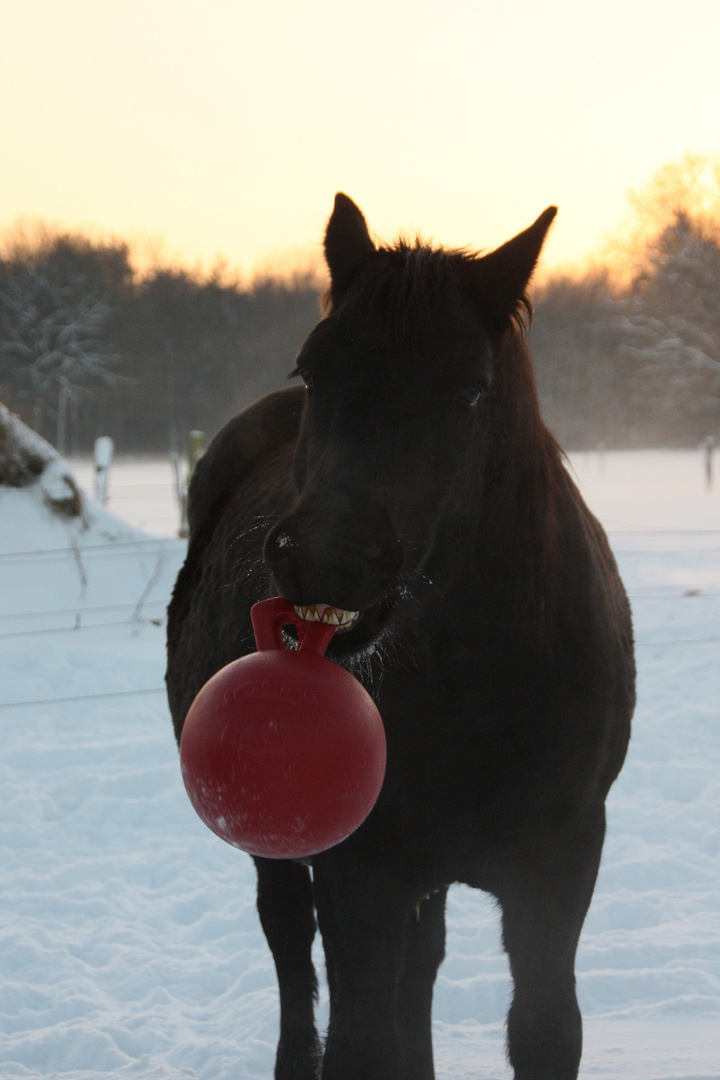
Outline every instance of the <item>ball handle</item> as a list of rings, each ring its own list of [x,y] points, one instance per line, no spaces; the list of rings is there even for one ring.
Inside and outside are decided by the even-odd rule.
[[[258,651],[283,650],[284,646],[281,630],[284,625],[294,625],[298,632],[298,649],[314,653],[323,656],[336,630],[335,626],[318,622],[311,622],[299,616],[292,605],[281,596],[256,603],[251,609],[251,618]]]

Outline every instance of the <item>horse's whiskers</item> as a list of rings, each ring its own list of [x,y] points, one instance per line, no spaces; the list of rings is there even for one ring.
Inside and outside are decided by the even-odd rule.
[[[253,523],[249,525],[233,538],[227,549],[229,551],[232,547],[241,542],[245,542],[249,540],[255,541],[258,533],[262,532],[263,538],[272,526],[277,520],[277,515],[257,515]]]

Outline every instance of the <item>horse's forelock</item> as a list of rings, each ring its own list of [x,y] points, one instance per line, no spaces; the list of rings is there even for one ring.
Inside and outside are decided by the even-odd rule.
[[[377,328],[385,337],[399,337],[403,340],[413,326],[427,318],[428,308],[437,297],[445,281],[454,277],[450,254],[441,249],[434,249],[419,236],[412,242],[401,235],[392,247],[380,247],[367,262],[349,290],[336,306],[329,291],[324,298],[325,313],[338,312],[350,318],[357,317],[364,321],[375,316]]]
[[[330,288],[321,299],[321,311],[324,316],[337,313],[366,324],[369,317],[375,317],[375,331],[389,345],[408,344],[419,339],[444,291],[451,290],[464,294],[472,304],[474,298],[470,284],[473,266],[483,258],[483,253],[469,248],[434,248],[420,234],[411,240],[401,233],[392,246],[379,247],[339,303],[334,303]],[[522,294],[511,312],[507,331],[523,340],[532,321],[533,308],[529,295]]]

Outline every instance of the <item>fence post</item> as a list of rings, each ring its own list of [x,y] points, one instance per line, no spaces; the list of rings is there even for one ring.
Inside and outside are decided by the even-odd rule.
[[[713,486],[713,453],[715,445],[715,441],[713,436],[707,436],[700,445],[704,452],[706,486],[707,490],[711,490]]]
[[[205,449],[205,435],[203,431],[193,430],[188,434],[188,484],[198,461],[203,454]]]
[[[114,450],[114,444],[112,438],[105,436],[96,438],[94,445],[95,485],[95,495],[97,500],[102,506],[106,505],[108,497],[108,490],[109,472]]]
[[[188,451],[188,470],[184,485],[181,481],[180,467],[177,455],[171,455],[176,478],[176,488],[180,510],[180,521],[179,536],[183,538],[188,536],[187,505],[187,498],[189,485],[192,474],[205,449],[205,435],[203,431],[194,430],[189,432],[187,441]]]

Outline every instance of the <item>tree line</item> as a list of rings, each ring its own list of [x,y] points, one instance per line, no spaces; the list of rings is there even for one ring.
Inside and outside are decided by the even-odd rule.
[[[0,259],[0,399],[63,453],[88,452],[98,434],[111,435],[119,452],[183,452],[188,431],[195,428],[212,434],[235,412],[268,390],[284,386],[300,343],[317,320],[320,282],[310,271],[287,277],[264,274],[243,287],[219,271],[204,276],[178,267],[158,266],[140,278],[133,270],[128,246],[121,242],[93,242],[84,236],[44,234],[18,242]]]
[[[111,435],[119,452],[182,452],[188,431],[198,429],[212,434],[235,412],[266,392],[284,385],[299,345],[316,321],[323,282],[311,271],[287,277],[266,273],[244,285],[219,271],[204,275],[177,267],[157,266],[141,276],[134,272],[129,247],[121,241],[93,241],[81,235],[43,233],[6,244],[0,260],[0,399],[64,453],[88,452],[98,434]],[[589,270],[546,278],[535,290],[531,342],[545,418],[566,448],[692,445],[709,436],[720,437],[720,166],[704,158],[690,158],[661,170],[635,202],[635,227],[622,250]]]

